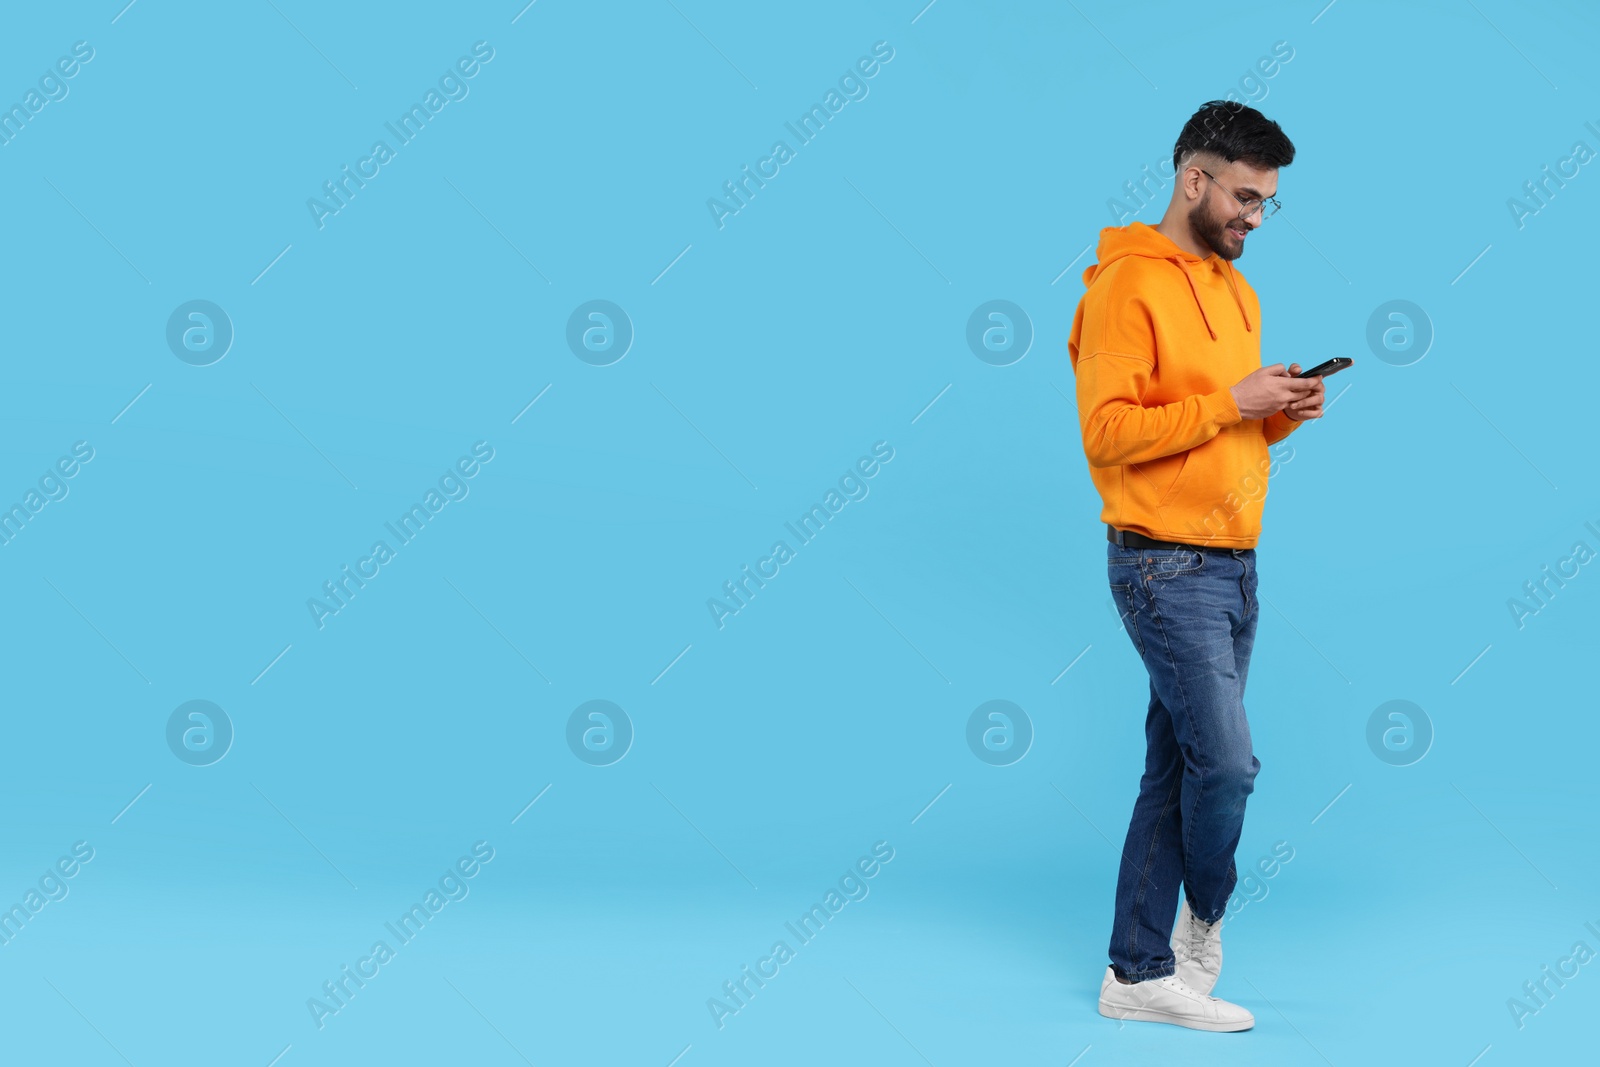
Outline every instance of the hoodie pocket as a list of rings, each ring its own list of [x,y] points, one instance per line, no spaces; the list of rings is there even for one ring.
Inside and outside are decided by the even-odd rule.
[[[1258,533],[1267,490],[1268,452],[1260,431],[1228,429],[1202,445],[1190,450],[1178,475],[1158,507],[1166,528],[1182,532],[1203,542],[1214,537],[1252,537]]]
[[[1187,475],[1191,474],[1196,466],[1192,458],[1197,449],[1189,449],[1181,454],[1181,459],[1177,472],[1168,488],[1156,505],[1159,510],[1164,509],[1173,502],[1180,499],[1179,493],[1182,489]]]

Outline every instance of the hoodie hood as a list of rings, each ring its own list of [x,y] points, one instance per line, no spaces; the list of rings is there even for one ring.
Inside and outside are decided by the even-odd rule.
[[[1114,262],[1125,257],[1133,256],[1169,262],[1182,273],[1212,340],[1218,337],[1194,280],[1194,271],[1215,273],[1223,277],[1247,331],[1253,332],[1253,325],[1239,293],[1239,288],[1230,262],[1215,254],[1202,258],[1185,251],[1156,229],[1146,224],[1135,221],[1124,227],[1109,227],[1102,229],[1097,251],[1098,262],[1088,266],[1081,277],[1086,287],[1092,285],[1097,276]]]

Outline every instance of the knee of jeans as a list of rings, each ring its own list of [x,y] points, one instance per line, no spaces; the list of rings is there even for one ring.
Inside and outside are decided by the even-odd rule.
[[[1255,779],[1260,769],[1259,761],[1252,754],[1243,759],[1230,759],[1217,768],[1212,776],[1215,786],[1226,792],[1235,793],[1241,797],[1248,796],[1253,792]]]

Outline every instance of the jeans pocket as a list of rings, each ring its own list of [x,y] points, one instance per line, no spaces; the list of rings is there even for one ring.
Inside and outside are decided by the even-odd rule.
[[[1133,588],[1131,584],[1112,582],[1110,588],[1123,625],[1141,658],[1144,652],[1137,622]]]
[[[1148,578],[1163,579],[1196,572],[1202,569],[1205,563],[1205,553],[1197,550],[1149,552],[1145,557],[1145,573]]]

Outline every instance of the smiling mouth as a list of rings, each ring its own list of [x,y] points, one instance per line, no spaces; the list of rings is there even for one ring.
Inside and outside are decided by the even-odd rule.
[[[1246,231],[1231,227],[1227,227],[1229,232],[1242,242],[1246,236]]]

